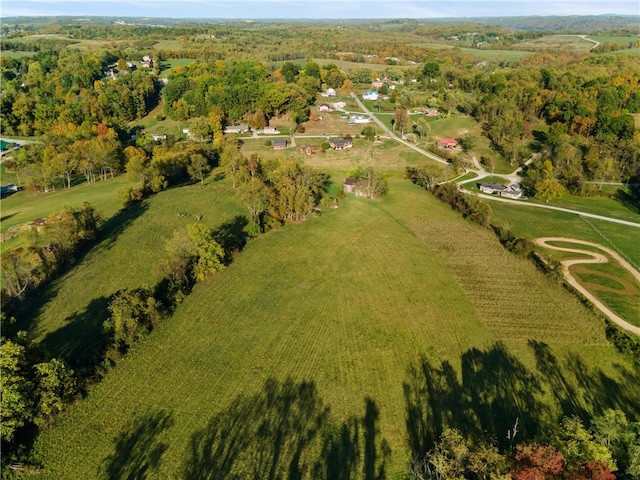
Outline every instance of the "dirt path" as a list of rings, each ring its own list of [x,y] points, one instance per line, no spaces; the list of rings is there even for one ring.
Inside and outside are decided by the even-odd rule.
[[[535,244],[545,248],[585,255],[591,258],[570,259],[561,261],[564,276],[571,285],[590,301],[608,318],[622,328],[639,336],[640,336],[640,328],[631,324],[613,312],[588,290],[582,286],[570,272],[570,266],[578,264],[605,263],[610,261],[605,255],[593,251],[576,248],[561,247],[548,244],[548,242],[567,242],[595,247],[605,252],[611,257],[615,259],[622,267],[631,273],[638,283],[640,283],[640,273],[630,264],[616,252],[608,248],[596,243],[564,237],[544,237],[533,240]]]

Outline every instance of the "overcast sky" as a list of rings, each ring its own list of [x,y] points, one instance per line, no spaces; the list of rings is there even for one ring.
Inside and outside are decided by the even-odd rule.
[[[493,0],[489,1],[457,0],[386,0],[267,0],[261,1],[245,0],[225,1],[207,0],[134,0],[130,1],[112,0],[43,0],[39,1],[23,0],[0,0],[0,17],[46,15],[148,17],[189,18],[233,18],[246,19],[269,18],[317,18],[321,19],[380,18],[406,18],[483,17],[534,15],[592,15],[607,14],[640,15],[640,0]]]

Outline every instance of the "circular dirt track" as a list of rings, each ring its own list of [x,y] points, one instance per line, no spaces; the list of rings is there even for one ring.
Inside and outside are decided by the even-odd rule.
[[[608,318],[622,328],[628,331],[640,336],[640,328],[631,324],[613,312],[588,290],[582,286],[574,276],[570,273],[569,269],[572,265],[581,264],[604,263],[609,262],[609,258],[603,254],[589,250],[575,248],[561,247],[549,244],[548,242],[566,242],[594,247],[604,252],[619,263],[620,266],[631,273],[638,283],[640,283],[640,273],[630,264],[616,252],[608,248],[596,243],[564,237],[544,237],[533,240],[533,243],[545,248],[584,255],[588,257],[575,259],[562,260],[563,273],[569,284],[571,285],[598,308]]]

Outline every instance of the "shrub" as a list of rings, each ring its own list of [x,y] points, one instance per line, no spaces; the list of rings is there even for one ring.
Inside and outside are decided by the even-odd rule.
[[[122,205],[126,208],[130,206],[134,203],[143,200],[143,193],[141,189],[133,187],[127,187],[125,188],[119,189],[117,193]]]

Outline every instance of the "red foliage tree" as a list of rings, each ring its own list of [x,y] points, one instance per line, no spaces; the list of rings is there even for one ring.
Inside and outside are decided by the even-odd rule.
[[[598,461],[590,461],[576,469],[567,477],[571,480],[616,480],[615,476],[611,471],[610,467],[602,462]]]
[[[550,480],[562,478],[565,468],[565,463],[562,453],[558,451],[552,446],[544,446],[532,444],[518,445],[513,461],[511,474],[513,479],[518,480]]]

